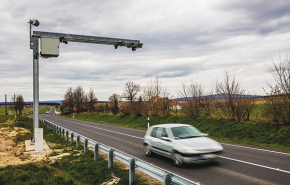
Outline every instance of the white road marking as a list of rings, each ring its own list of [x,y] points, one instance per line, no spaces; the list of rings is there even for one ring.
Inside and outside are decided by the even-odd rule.
[[[274,168],[266,166],[253,163],[240,160],[226,157],[222,156],[219,157],[222,158],[234,161],[243,163],[248,164],[255,166],[261,167],[264,168],[273,170],[281,172],[288,173],[290,174],[290,171],[282,170],[278,168]]]
[[[277,154],[290,155],[290,153],[287,153],[275,151],[263,149],[256,148],[244,146],[231,144],[226,143],[222,143],[220,144],[226,145],[238,147],[250,149],[263,151],[266,152],[276,153]]]
[[[131,135],[118,132],[106,129],[105,129],[98,127],[88,125],[79,123],[78,122],[70,121],[68,122],[75,123],[76,124],[85,126],[98,129],[114,133],[127,136],[139,139],[143,139],[142,140],[144,139],[136,136]]]

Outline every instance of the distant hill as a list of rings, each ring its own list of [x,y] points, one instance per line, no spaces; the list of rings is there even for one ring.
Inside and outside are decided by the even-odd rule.
[[[207,96],[207,98],[220,100],[225,99],[225,97],[228,95],[224,94],[214,94],[216,95],[211,95],[203,96],[206,98]],[[246,98],[262,98],[266,96],[256,95],[245,95]],[[176,98],[176,100],[181,101],[186,101],[186,98],[184,97],[180,98]],[[193,100],[194,98],[195,97],[191,97],[190,99],[189,97],[189,100]],[[239,95],[236,95],[236,97],[239,97]]]
[[[62,101],[63,100],[53,100],[51,101],[39,101],[39,104],[42,105],[56,105],[56,104],[60,105]],[[25,104],[28,105],[33,104],[33,101],[26,101]],[[7,102],[7,105],[13,105],[13,103],[9,102]],[[5,105],[5,102],[0,102],[0,105]]]

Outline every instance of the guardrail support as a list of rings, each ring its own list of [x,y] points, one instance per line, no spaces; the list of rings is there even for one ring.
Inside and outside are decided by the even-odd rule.
[[[62,130],[60,126],[59,129],[59,134],[61,137]]]
[[[64,138],[65,130],[63,127],[62,132],[62,138]]]
[[[96,143],[94,149],[94,161],[97,161],[99,156],[98,155],[98,151],[99,147],[98,143]]]
[[[170,185],[170,175],[171,174],[167,173],[163,175],[163,185]]]
[[[75,134],[71,133],[71,140],[70,144],[73,144],[73,141],[74,135]]]
[[[58,126],[56,126],[56,134],[58,134]]]
[[[85,139],[84,144],[84,153],[88,153],[88,139]]]
[[[68,134],[69,134],[67,129],[66,134],[66,141],[68,141]]]
[[[108,155],[108,169],[114,168],[113,167],[113,149],[110,149]]]
[[[78,134],[76,141],[76,148],[78,148],[79,147],[80,137]]]
[[[130,159],[129,162],[129,185],[131,185],[135,184],[135,159],[133,158],[134,159]]]

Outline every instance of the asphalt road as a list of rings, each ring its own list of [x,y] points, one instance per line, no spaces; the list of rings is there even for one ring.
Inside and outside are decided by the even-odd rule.
[[[153,164],[171,172],[201,184],[232,184],[236,185],[263,184],[290,184],[290,153],[285,153],[235,145],[223,143],[224,153],[221,157],[220,163],[209,164],[189,165],[182,168],[175,167],[172,163],[171,160],[160,156],[148,157],[143,153],[143,138],[145,134],[145,131],[121,127],[65,118],[57,116],[51,111],[51,114],[41,115],[40,117],[73,131],[77,132],[91,139],[109,146],[135,157]]]

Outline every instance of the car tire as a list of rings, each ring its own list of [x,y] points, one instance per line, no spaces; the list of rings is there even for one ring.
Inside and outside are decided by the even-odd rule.
[[[146,144],[144,144],[143,149],[144,152],[146,156],[152,156],[153,154],[152,149],[151,151],[151,146]]]
[[[174,165],[179,167],[183,166],[182,156],[179,154],[175,152],[173,152],[172,155],[172,160],[174,164]]]

